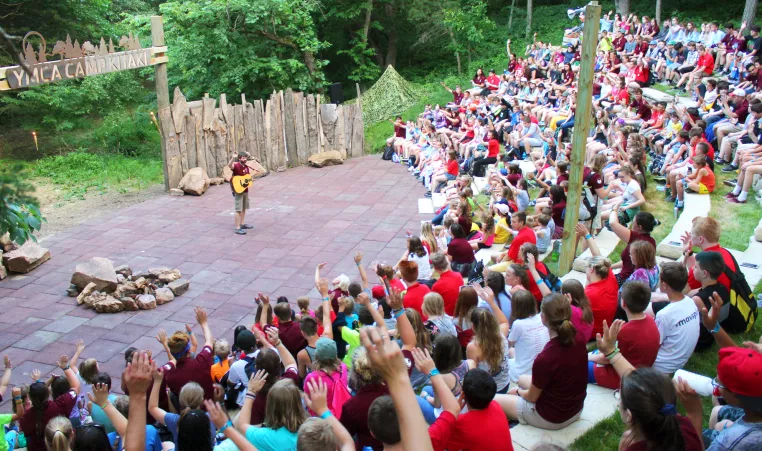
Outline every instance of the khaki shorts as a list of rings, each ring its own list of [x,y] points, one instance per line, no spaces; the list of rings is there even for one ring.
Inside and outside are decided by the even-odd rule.
[[[238,212],[244,211],[249,209],[249,197],[248,192],[238,194],[237,192],[235,195],[235,211]]]
[[[552,430],[558,430],[566,427],[579,419],[581,415],[581,411],[568,420],[562,423],[552,423],[542,418],[536,410],[535,403],[528,402],[526,399],[520,398],[517,405],[517,413],[520,424],[527,424],[541,429]]]

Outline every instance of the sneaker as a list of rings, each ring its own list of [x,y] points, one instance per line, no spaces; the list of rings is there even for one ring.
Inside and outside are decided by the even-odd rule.
[[[666,202],[671,203],[675,203],[676,199],[676,197],[671,196],[667,198],[665,198],[665,200]]]
[[[244,224],[239,228],[244,229],[253,229],[254,227],[252,225],[246,224]]]
[[[248,233],[244,230],[239,228],[237,229],[235,229],[235,234],[240,235],[245,235]]]
[[[735,195],[732,191],[730,192],[724,196],[726,199],[735,198],[737,197],[736,193]]]
[[[715,164],[719,165],[723,165],[728,164],[722,158],[718,157],[717,156],[714,160]]]
[[[720,170],[723,172],[732,172],[738,170],[738,166],[735,166],[737,165],[731,163]]]
[[[415,169],[415,167],[414,166],[410,166],[408,169],[409,172],[413,172]]]
[[[736,197],[734,197],[726,199],[726,202],[731,203],[742,204],[746,204],[747,202],[747,200],[740,200]]]
[[[737,181],[735,180],[727,180],[723,181],[723,184],[730,187],[735,187],[737,183]]]
[[[431,191],[427,191],[424,195],[424,197],[429,198],[433,197],[432,196],[432,195]]]

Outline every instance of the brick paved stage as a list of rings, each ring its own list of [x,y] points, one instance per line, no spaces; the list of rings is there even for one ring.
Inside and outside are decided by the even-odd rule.
[[[203,306],[209,312],[211,329],[216,337],[222,336],[232,343],[232,331],[238,324],[252,325],[254,316],[254,296],[259,292],[287,297],[294,304],[297,296],[308,294],[317,302],[319,297],[314,287],[314,267],[321,262],[329,263],[323,272],[329,279],[343,273],[351,277],[358,274],[352,257],[358,249],[364,253],[364,265],[374,260],[396,263],[406,247],[405,228],[418,234],[421,222],[432,215],[419,215],[417,201],[424,192],[423,186],[410,176],[405,167],[381,160],[378,155],[349,160],[344,165],[320,169],[302,167],[270,175],[255,182],[246,222],[255,226],[245,237],[233,234],[232,197],[228,185],[213,186],[202,196],[171,197],[166,195],[92,220],[48,238],[40,244],[50,249],[52,259],[27,275],[14,275],[0,282],[0,355],[8,353],[14,364],[12,384],[30,383],[29,373],[36,368],[46,374],[53,370],[55,360],[62,354],[72,355],[79,337],[88,345],[81,358],[97,358],[101,370],[111,374],[114,388],[118,391],[124,363],[122,352],[129,346],[152,350],[161,364],[167,360],[154,336],[160,327],[172,332],[184,328],[185,322],[196,325],[192,306]],[[190,290],[170,303],[149,311],[99,314],[76,304],[76,299],[64,295],[75,265],[97,256],[110,258],[116,265],[127,264],[134,270],[160,266],[178,267],[191,282]],[[200,340],[200,327],[194,326]]]

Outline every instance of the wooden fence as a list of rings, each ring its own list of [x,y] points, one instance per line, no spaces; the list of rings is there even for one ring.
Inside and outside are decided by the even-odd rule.
[[[249,152],[266,170],[279,171],[307,164],[308,158],[313,154],[333,150],[339,151],[346,158],[361,156],[364,152],[364,133],[361,100],[351,105],[320,104],[320,96],[287,90],[273,93],[269,99],[249,102],[241,94],[241,104],[228,104],[225,94],[221,94],[219,100],[205,96],[202,100],[187,102],[180,89],[176,87],[170,111],[160,114],[162,132],[165,136],[167,169],[170,188],[175,188],[187,170],[196,167],[205,168],[209,177],[220,177],[231,158],[241,150]]]

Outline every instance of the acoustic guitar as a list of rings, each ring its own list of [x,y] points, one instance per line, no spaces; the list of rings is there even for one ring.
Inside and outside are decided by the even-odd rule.
[[[234,191],[239,194],[244,192],[248,188],[250,187],[253,181],[251,174],[247,174],[240,176],[233,176],[231,182]]]

